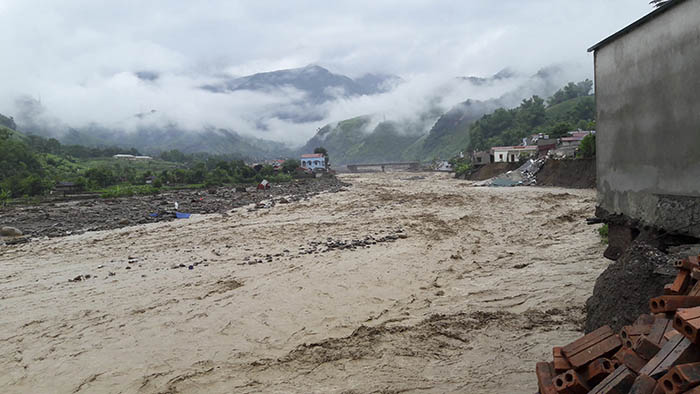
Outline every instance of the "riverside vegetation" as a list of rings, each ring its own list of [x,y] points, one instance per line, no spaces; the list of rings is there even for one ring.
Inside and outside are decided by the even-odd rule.
[[[116,147],[92,148],[79,145],[63,145],[56,139],[23,134],[4,125],[0,125],[0,204],[4,205],[9,199],[33,197],[45,195],[59,182],[70,182],[85,190],[98,193],[104,197],[114,197],[156,194],[163,188],[169,188],[174,186],[191,188],[253,183],[266,179],[273,182],[285,182],[292,179],[291,173],[299,166],[298,160],[287,160],[279,172],[269,165],[252,168],[246,165],[242,159],[223,155],[185,154],[176,150],[164,152],[152,160],[144,161],[128,161],[111,158],[116,153],[140,154],[135,148],[125,150]]]

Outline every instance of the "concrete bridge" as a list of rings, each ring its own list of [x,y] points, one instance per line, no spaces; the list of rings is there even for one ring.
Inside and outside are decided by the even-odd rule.
[[[420,162],[389,162],[391,163],[351,164],[347,165],[348,170],[353,173],[358,172],[362,169],[368,170],[373,168],[377,169],[381,169],[382,172],[385,172],[387,168],[398,169],[405,169],[409,171],[418,171],[420,168]]]

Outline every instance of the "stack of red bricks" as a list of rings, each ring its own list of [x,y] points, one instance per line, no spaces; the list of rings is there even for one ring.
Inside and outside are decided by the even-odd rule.
[[[651,299],[649,304],[651,313],[640,316],[633,325],[623,327],[619,333],[614,333],[609,326],[605,326],[565,346],[553,348],[553,361],[537,363],[536,370],[540,394],[614,393],[619,394],[629,393],[640,394],[683,393],[700,394],[700,258],[690,257],[675,263],[679,271],[673,283],[665,286],[664,295]]]

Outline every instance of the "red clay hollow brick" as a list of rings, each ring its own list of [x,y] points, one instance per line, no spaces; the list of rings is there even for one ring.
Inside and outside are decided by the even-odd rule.
[[[679,365],[672,368],[659,380],[659,384],[662,385],[666,393],[681,394],[694,387],[700,385],[700,363],[692,363]]]
[[[630,389],[630,394],[653,394],[654,391],[657,385],[657,381],[646,375],[638,375]]]
[[[633,330],[631,326],[625,326],[620,332],[620,336],[622,343],[623,347],[629,348],[633,348],[642,335],[647,335],[651,326],[647,326],[648,328],[644,334],[640,333],[642,331]]]
[[[700,306],[695,308],[683,309],[678,310],[673,321],[673,327],[692,342],[696,344],[700,343]]]
[[[641,357],[646,360],[650,360],[654,356],[657,354],[660,349],[659,345],[651,341],[648,336],[644,335],[645,336],[640,337],[634,345],[633,350]]]
[[[588,384],[593,386],[597,384],[610,374],[616,369],[614,362],[608,359],[604,358],[600,358],[593,361],[586,366],[586,371],[583,375]]]
[[[627,394],[632,386],[636,377],[637,376],[624,365],[618,368],[611,374],[592,389],[591,389],[590,394]]]
[[[695,297],[679,295],[668,295],[664,296],[656,297],[650,300],[650,308],[653,313],[659,313],[672,312],[682,308],[690,308],[700,306],[700,297],[696,296]]]
[[[659,378],[665,374],[674,366],[680,364],[684,364],[699,361],[698,356],[697,347],[692,344],[688,339],[681,335],[676,335],[663,346],[660,350],[639,372],[639,374],[645,374],[655,379]]]
[[[681,270],[684,270],[691,271],[694,269],[700,269],[700,266],[699,261],[697,256],[693,256],[679,260],[674,263],[675,267]]]
[[[638,355],[633,349],[626,348],[622,355],[622,360],[623,364],[636,374],[647,364],[647,360],[645,360]]]
[[[562,373],[573,368],[567,359],[562,353],[562,347],[553,347],[553,354],[554,368],[557,373]]]
[[[688,293],[687,295],[690,296],[700,296],[700,282],[696,282],[695,284]]]
[[[570,370],[555,377],[553,380],[557,392],[561,394],[587,394],[590,390],[588,384],[583,377],[573,370]]]
[[[554,368],[553,363],[540,362],[536,364],[536,375],[538,380],[539,394],[558,394],[554,384],[553,380],[556,375]]]
[[[686,293],[689,288],[692,279],[690,274],[690,270],[681,269],[678,273],[675,279],[670,288],[670,291],[674,294],[682,295]]]
[[[619,337],[613,333],[609,326],[604,326],[598,329],[562,348],[562,353],[574,368],[579,368],[598,358],[605,357],[614,353],[621,345]]]

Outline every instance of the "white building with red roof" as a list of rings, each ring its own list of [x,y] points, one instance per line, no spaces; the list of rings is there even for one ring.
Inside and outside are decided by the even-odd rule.
[[[493,157],[493,162],[517,162],[522,159],[527,158],[533,156],[537,156],[538,150],[538,146],[534,145],[528,146],[515,146],[493,147],[491,149],[491,153]]]
[[[301,167],[305,169],[311,170],[322,169],[326,169],[326,162],[324,154],[319,154],[313,153],[315,154],[301,154]]]

